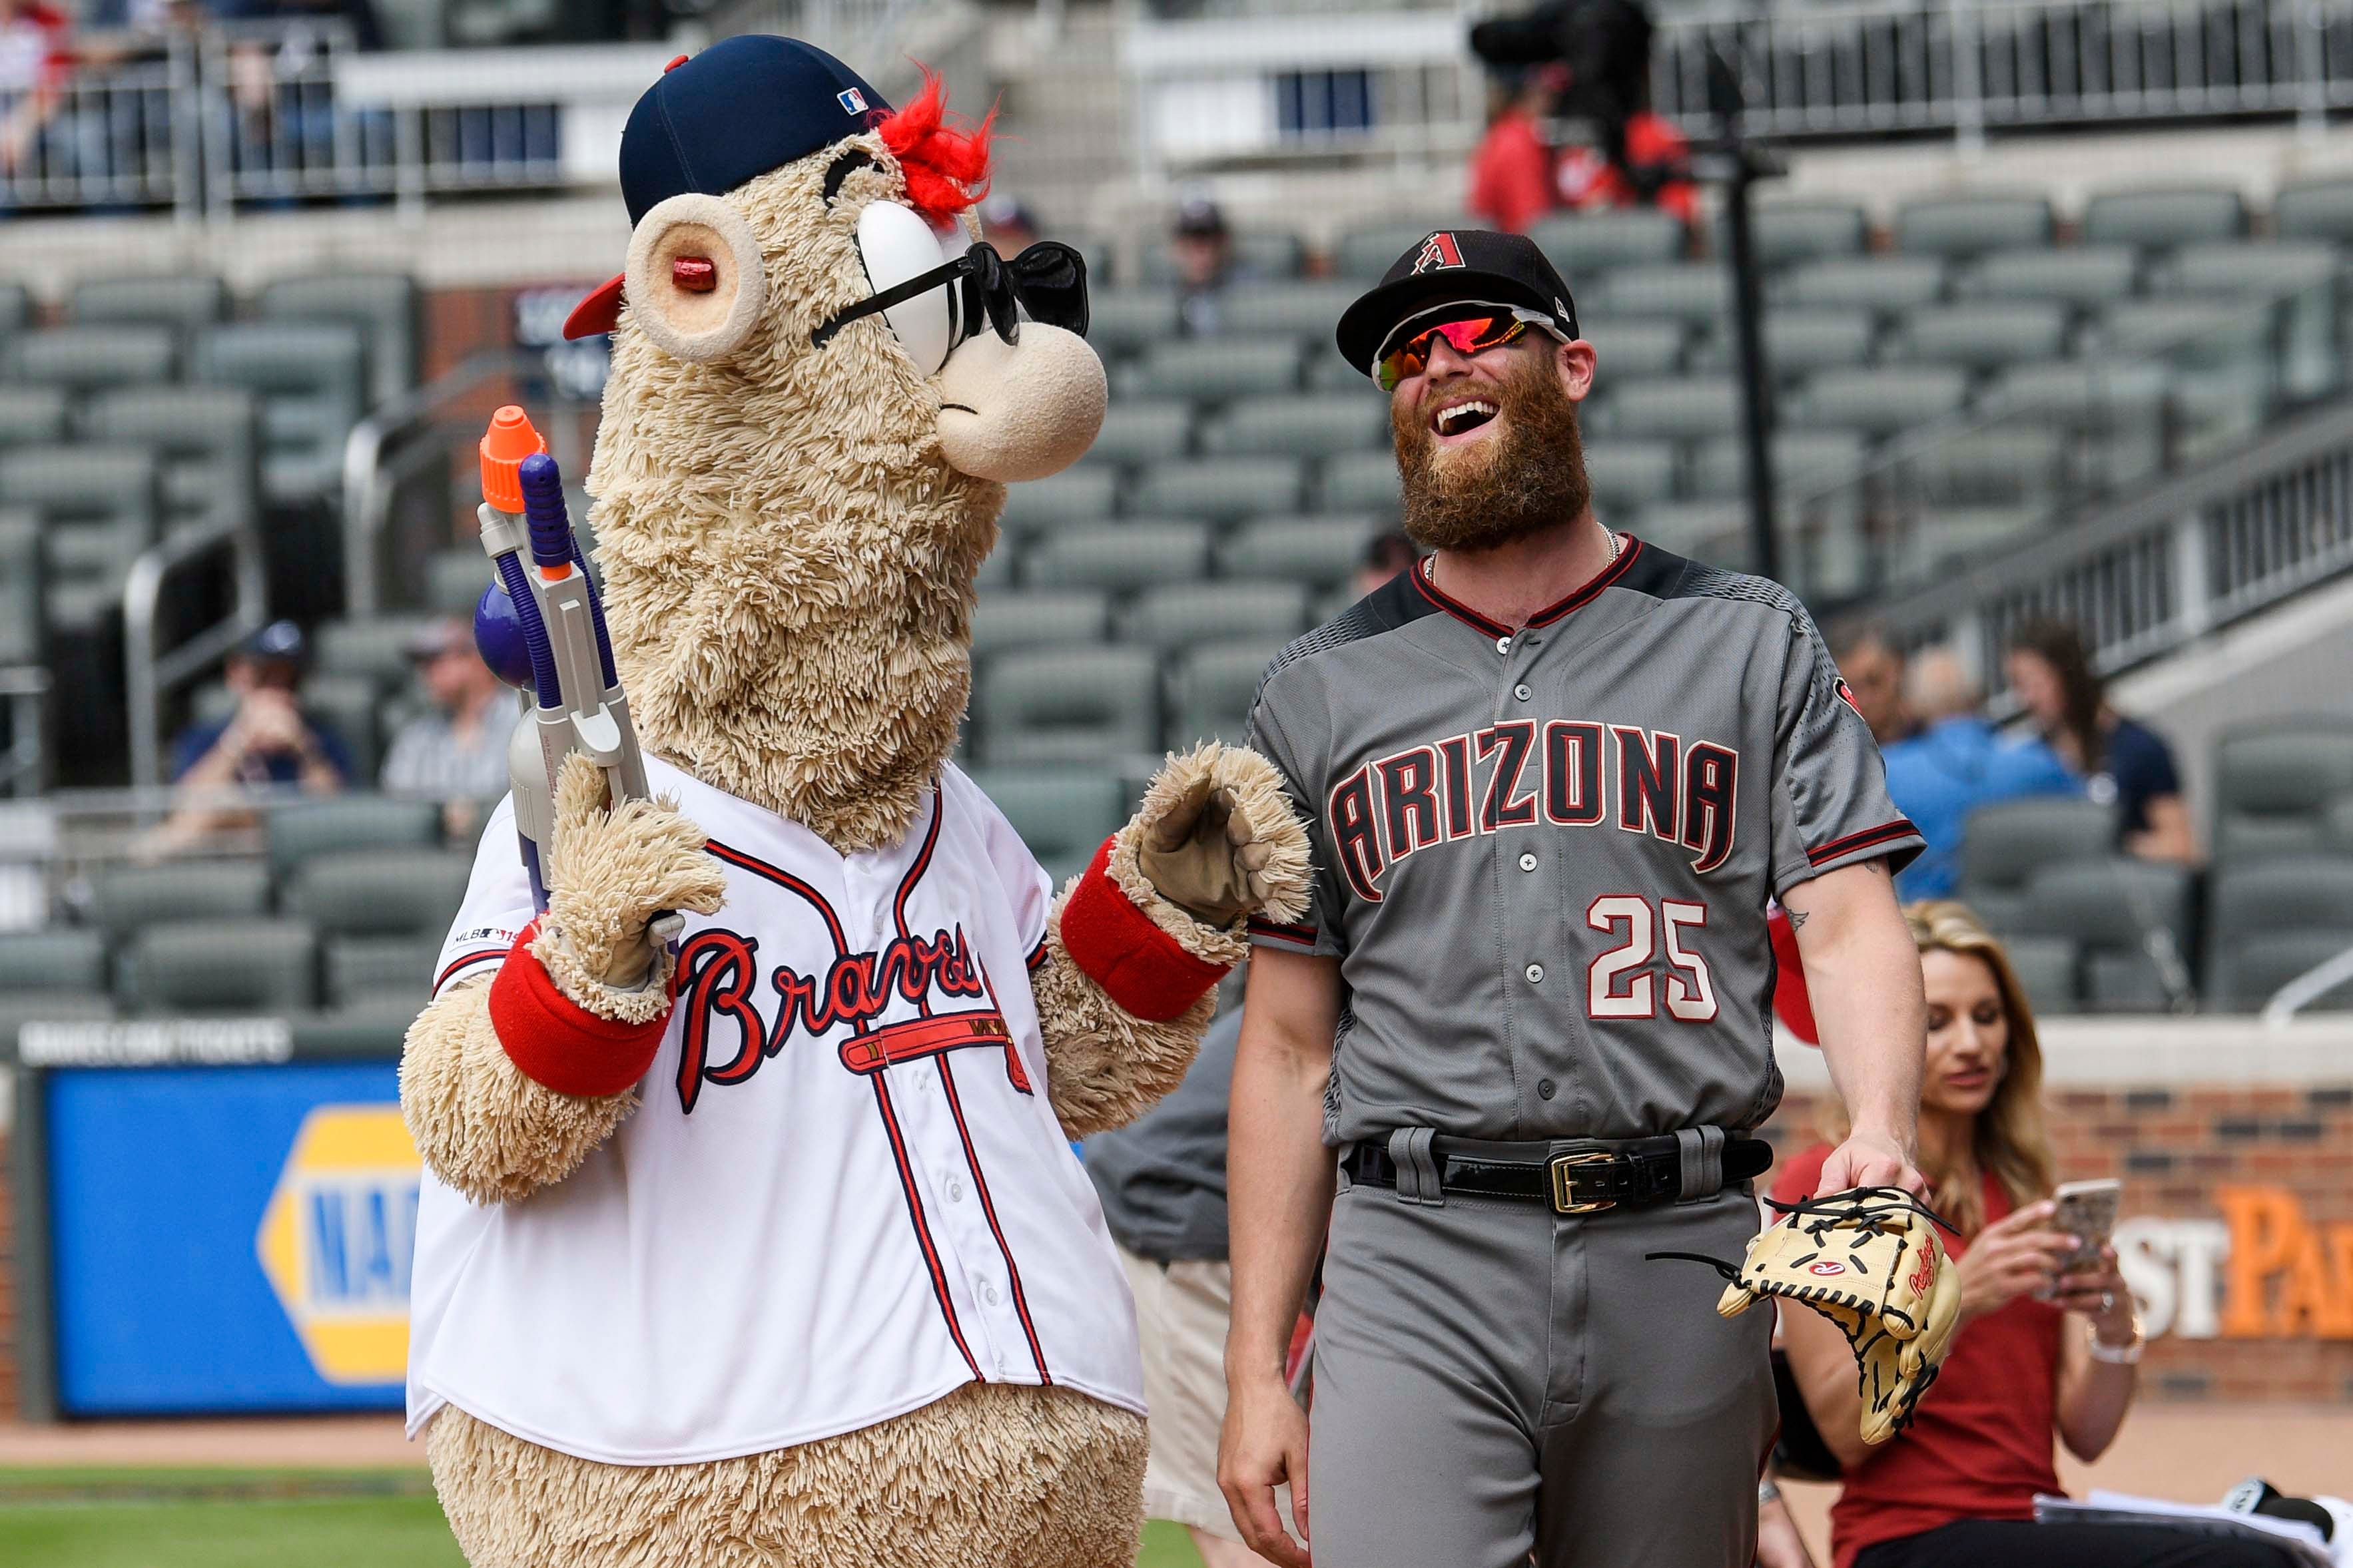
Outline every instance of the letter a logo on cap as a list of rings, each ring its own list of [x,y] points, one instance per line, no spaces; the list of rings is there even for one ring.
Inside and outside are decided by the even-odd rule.
[[[856,89],[848,89],[837,94],[837,99],[847,112],[859,113],[866,111],[867,106],[860,91]]]
[[[1450,232],[1441,231],[1433,233],[1427,237],[1415,260],[1412,272],[1417,275],[1434,269],[1463,268],[1464,264],[1454,235]]]

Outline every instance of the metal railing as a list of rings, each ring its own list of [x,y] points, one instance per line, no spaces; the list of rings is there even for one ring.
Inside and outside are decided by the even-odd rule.
[[[165,699],[215,668],[241,640],[266,623],[267,585],[262,549],[256,519],[248,515],[236,521],[176,532],[142,552],[132,563],[122,591],[126,700],[132,782],[138,788],[162,784]],[[225,617],[167,647],[163,643],[167,586],[193,567],[226,557],[230,569],[230,606]]]

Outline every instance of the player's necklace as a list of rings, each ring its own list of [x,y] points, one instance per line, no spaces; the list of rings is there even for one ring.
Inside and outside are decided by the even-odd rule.
[[[1626,536],[1612,530],[1604,530],[1610,546],[1608,564],[1614,564],[1621,556]],[[1437,576],[1437,556],[1434,552],[1422,563],[1423,575],[1433,587],[1438,586]]]

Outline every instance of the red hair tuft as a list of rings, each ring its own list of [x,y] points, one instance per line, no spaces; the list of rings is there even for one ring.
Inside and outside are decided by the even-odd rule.
[[[943,226],[987,195],[993,124],[997,111],[994,107],[976,128],[949,122],[945,88],[939,72],[923,67],[923,88],[911,102],[880,119],[875,128],[902,166],[910,205],[934,226]]]

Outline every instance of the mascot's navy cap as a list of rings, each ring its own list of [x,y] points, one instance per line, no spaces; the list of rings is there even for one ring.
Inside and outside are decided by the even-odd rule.
[[[624,128],[619,153],[619,179],[633,226],[663,200],[687,192],[720,195],[758,176],[865,130],[892,107],[874,89],[838,58],[804,42],[773,36],[745,35],[727,38],[696,55],[676,59],[638,101]],[[565,325],[567,339],[610,331],[617,321],[624,280],[617,277],[584,300]]]

